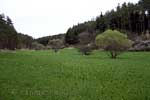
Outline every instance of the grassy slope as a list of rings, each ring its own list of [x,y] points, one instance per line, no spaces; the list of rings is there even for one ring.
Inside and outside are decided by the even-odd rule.
[[[74,50],[63,50],[59,53],[55,54],[51,51],[18,51],[15,53],[0,53],[0,100],[149,100],[150,98],[150,52],[132,52],[121,55],[119,59],[113,60],[114,59],[109,59],[105,53],[101,52],[96,52],[92,55],[88,56],[83,56]]]

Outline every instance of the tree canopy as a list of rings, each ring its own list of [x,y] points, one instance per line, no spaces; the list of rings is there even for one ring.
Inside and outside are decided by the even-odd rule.
[[[109,30],[105,31],[105,32],[101,34],[96,37],[96,45],[100,48],[104,49],[105,51],[109,52],[111,58],[116,58],[117,56],[118,55],[123,52],[127,50],[128,50],[128,49],[131,45],[131,44],[126,35],[122,33],[118,32],[120,31],[114,30]]]

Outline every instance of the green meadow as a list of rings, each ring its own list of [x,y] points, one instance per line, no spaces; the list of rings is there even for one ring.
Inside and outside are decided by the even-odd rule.
[[[121,55],[116,59],[110,59],[105,52],[95,51],[91,55],[87,56],[80,54],[77,50],[73,49],[64,49],[57,53],[50,50],[44,51],[30,51],[26,50],[10,52],[0,52],[0,100],[150,100],[150,52],[128,52]]]

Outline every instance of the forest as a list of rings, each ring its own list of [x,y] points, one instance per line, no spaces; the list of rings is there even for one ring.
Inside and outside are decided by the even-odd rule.
[[[65,33],[58,35],[43,37],[36,39],[35,39],[31,36],[20,33],[18,33],[14,26],[12,21],[9,17],[4,15],[5,14],[0,14],[0,49],[8,49],[12,50],[19,49],[36,49],[34,48],[41,49],[47,49],[51,48],[51,46],[49,42],[52,40],[58,39],[62,41],[64,47],[71,45],[86,45],[90,43],[94,43],[95,37],[99,34],[103,33],[105,30],[110,29],[115,29],[120,31],[126,33],[131,40],[136,41],[139,37],[143,40],[149,39],[150,27],[150,1],[148,0],[140,0],[139,2],[135,4],[131,3],[123,3],[122,5],[118,4],[118,6],[110,11],[108,11],[104,14],[102,13],[93,20],[87,21],[83,23],[80,23],[69,28],[66,33]]]
[[[100,16],[96,17],[96,20],[92,21],[84,22],[86,23],[81,23],[72,27],[73,28],[69,28],[66,34],[66,39],[65,39],[67,43],[71,44],[75,44],[79,42],[79,38],[78,37],[80,33],[85,32],[90,33],[91,37],[93,36],[94,37],[98,34],[102,33],[103,32],[107,29],[111,28],[112,29],[116,29],[120,31],[122,31],[128,34],[128,35],[132,40],[136,38],[138,36],[145,35],[143,34],[149,33],[150,27],[150,1],[148,0],[140,0],[137,4],[129,3],[123,3],[122,5],[118,4],[118,5],[116,8],[116,10],[107,11],[104,15],[101,13]]]

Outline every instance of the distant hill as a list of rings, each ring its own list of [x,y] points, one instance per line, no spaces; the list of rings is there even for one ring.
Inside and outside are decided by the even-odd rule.
[[[34,40],[37,41],[39,43],[44,45],[45,46],[49,44],[47,43],[51,40],[55,39],[59,39],[63,41],[64,41],[65,36],[65,32],[64,34],[60,34],[51,36],[47,36],[36,39]]]

